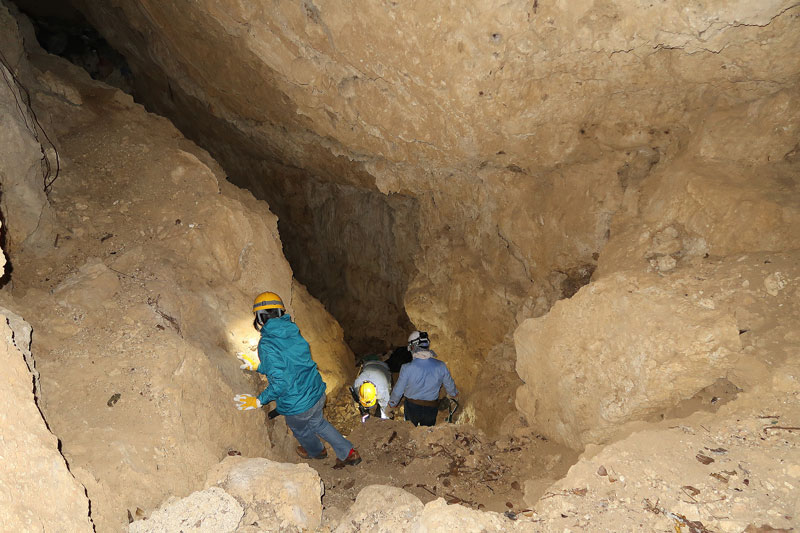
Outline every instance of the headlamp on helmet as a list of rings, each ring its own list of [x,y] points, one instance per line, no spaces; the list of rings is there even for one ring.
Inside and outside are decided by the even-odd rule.
[[[408,349],[413,352],[415,348],[424,349],[429,348],[430,344],[427,332],[421,331],[415,331],[410,334],[408,341]]]

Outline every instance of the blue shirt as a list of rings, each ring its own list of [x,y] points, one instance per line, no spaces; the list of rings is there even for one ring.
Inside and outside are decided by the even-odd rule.
[[[391,395],[389,403],[392,407],[397,406],[402,396],[411,399],[431,401],[438,399],[441,386],[444,386],[449,396],[456,396],[458,392],[454,382],[444,362],[432,357],[426,359],[416,358],[401,367],[399,376]]]

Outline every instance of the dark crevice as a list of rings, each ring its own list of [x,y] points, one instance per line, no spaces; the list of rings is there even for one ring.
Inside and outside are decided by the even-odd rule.
[[[45,2],[33,2],[26,0],[16,0],[17,7],[30,19],[40,46],[47,52],[64,58],[87,71],[92,78],[116,87],[132,95],[134,87],[133,74],[125,57],[112,47],[86,19],[66,2],[56,8]]]

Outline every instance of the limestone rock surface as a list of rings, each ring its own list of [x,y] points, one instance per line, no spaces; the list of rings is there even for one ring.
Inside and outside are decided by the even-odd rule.
[[[330,316],[314,317],[322,309],[307,300],[295,309],[292,270],[283,255],[275,217],[264,202],[226,182],[218,165],[202,150],[184,139],[168,121],[149,114],[128,95],[90,79],[87,73],[61,59],[43,54],[30,40],[28,51],[17,57],[38,116],[50,118],[48,135],[58,143],[62,167],[41,207],[53,215],[52,233],[46,241],[47,261],[41,260],[42,247],[13,245],[8,253],[15,270],[2,296],[33,326],[33,346],[41,383],[40,406],[76,478],[86,487],[98,531],[120,530],[136,510],[148,511],[162,503],[167,495],[182,497],[201,487],[207,470],[230,452],[272,457],[270,434],[280,429],[266,420],[266,411],[237,412],[232,397],[240,393],[258,394],[267,381],[241,371],[235,353],[253,347],[258,337],[252,326],[252,296],[267,289],[281,294],[294,318],[307,323],[313,352],[320,351],[322,372],[340,372],[347,364],[333,361],[336,356],[353,360]],[[2,153],[0,164],[26,162],[38,170],[40,155],[31,160],[32,151]],[[24,198],[4,186],[13,176],[3,172],[3,201],[27,213]],[[16,120],[16,105],[1,116]],[[3,208],[7,221],[17,223],[19,218]],[[41,172],[31,187],[42,191]],[[316,326],[326,330],[315,336]],[[24,123],[14,130],[24,132]]]
[[[4,308],[0,308],[0,392],[3,398],[3,405],[0,409],[0,425],[3,429],[0,441],[0,454],[2,461],[0,468],[0,521],[4,530],[21,532],[94,531],[84,487],[74,478],[58,448],[58,438],[50,432],[38,408],[32,385],[34,378],[26,363],[26,355],[30,356],[30,328],[12,327],[11,323],[26,325],[18,316]]]
[[[675,425],[674,420],[646,428],[604,448],[590,447],[565,478],[554,484],[538,502],[530,501],[546,531],[562,531],[566,528],[599,531],[617,530],[620,524],[642,524],[642,528],[649,531],[680,529],[732,533],[747,531],[790,531],[798,526],[797,510],[800,506],[800,494],[796,489],[800,480],[800,447],[785,427],[795,427],[800,420],[796,376],[790,391],[780,384],[780,395],[773,395],[768,384],[742,396],[737,402],[723,405],[717,413],[699,413]]]
[[[133,533],[154,533],[164,531],[175,531],[221,533],[288,532],[315,531],[320,524],[322,509],[321,499],[323,487],[318,475],[309,466],[275,462],[264,458],[247,458],[231,455],[210,470],[206,482],[206,488],[181,499],[171,498],[147,518],[134,521],[127,530]]]
[[[745,390],[793,374],[799,338],[792,331],[800,326],[800,306],[796,298],[800,276],[796,253],[755,253],[693,260],[667,273],[625,271],[607,275],[583,288],[572,299],[559,301],[546,316],[524,322],[514,335],[518,353],[517,370],[525,383],[517,392],[517,405],[533,425],[546,434],[576,448],[607,440],[624,422],[666,416],[670,410],[722,378]]]
[[[254,526],[260,531],[298,531],[315,530],[320,524],[322,512],[321,498],[324,492],[324,488],[318,474],[308,465],[281,463],[262,458],[227,457],[223,462],[209,472],[206,485],[210,487],[219,487],[238,501],[245,510],[246,514],[244,526]]]
[[[442,497],[423,505],[418,498],[399,488],[381,485],[371,485],[362,489],[353,505],[341,519],[335,533],[377,532],[384,533],[392,532],[463,531],[499,532],[508,531],[535,531],[534,525],[524,518],[517,521],[498,513],[477,511],[461,505],[448,505]]]
[[[52,433],[40,410],[41,392],[39,374],[31,347],[32,328],[25,318],[4,307],[0,307],[0,393],[4,401],[0,413],[0,523],[5,530],[23,532],[94,531],[84,487],[73,476],[59,450],[58,438]],[[4,4],[0,4],[0,47],[4,60],[0,67],[3,79],[9,82],[0,85],[0,183],[2,190],[0,205],[3,221],[4,249],[0,254],[0,276],[6,277],[13,266],[6,263],[26,244],[31,245],[45,233],[52,214],[43,191],[42,148],[35,138],[40,133],[25,102],[24,95],[17,78],[27,66],[20,40],[19,28]]]
[[[702,195],[716,192],[734,201],[736,188],[765,174],[753,164],[774,164],[796,154],[798,56],[797,5],[790,0],[757,3],[683,0],[669,4],[610,1],[544,2],[485,0],[444,4],[311,1],[270,6],[220,0],[169,2],[122,0],[112,5],[78,0],[78,7],[130,61],[137,81],[137,95],[217,157],[232,181],[267,199],[281,218],[281,233],[288,236],[287,252],[301,279],[338,319],[359,352],[377,344],[401,344],[411,325],[428,331],[465,392],[472,391],[484,357],[517,326],[516,315],[534,301],[537,317],[559,298],[573,294],[595,267],[604,244],[618,232],[611,229],[612,218],[639,183],[685,156],[722,162],[701,185]],[[695,250],[734,242],[706,221],[720,217],[755,235],[720,202],[698,196],[679,210]],[[691,190],[696,173],[664,170],[666,188],[674,173]],[[754,226],[760,229],[791,213],[763,215]],[[652,257],[662,270],[670,270],[673,257]],[[777,247],[792,235],[781,229],[773,239]],[[745,212],[763,214],[761,209],[742,202]],[[647,229],[654,235],[670,221]]]
[[[415,520],[424,507],[421,501],[415,496],[398,487],[382,485],[371,485],[362,489],[358,494],[354,503],[340,521],[334,532],[339,533],[353,533],[361,531],[374,531],[378,533],[389,533],[395,531],[410,531]]]
[[[56,176],[56,159],[52,143],[45,138],[46,134],[31,108],[25,90],[25,84],[30,74],[21,43],[20,29],[15,19],[4,4],[0,4],[0,25],[4,30],[0,39],[0,47],[4,60],[0,67],[5,82],[0,88],[0,146],[4,147],[0,161],[0,182],[4,186],[0,201],[5,227],[7,253],[14,254],[25,245],[34,250],[52,244],[53,214],[46,199],[44,185]]]
[[[211,487],[201,491],[195,492],[184,498],[166,504],[156,511],[145,520],[139,520],[132,522],[128,528],[128,533],[158,533],[172,531],[179,531],[187,533],[232,533],[236,530],[243,515],[242,506],[230,495],[218,487]]]
[[[546,428],[547,435],[578,449],[588,443],[601,441],[627,420],[643,417],[693,395],[727,373],[741,349],[736,321],[732,315],[687,298],[682,287],[670,286],[648,277],[635,278],[619,275],[609,277],[586,286],[571,299],[558,302],[546,316],[526,321],[515,333],[518,357],[517,370],[525,384],[518,391],[517,405],[536,426]]]
[[[616,214],[611,229],[611,237],[601,253],[594,279],[622,270],[643,268],[658,272],[667,272],[681,261],[706,255],[722,256],[749,251],[780,251],[796,249],[798,245],[796,235],[800,228],[800,199],[795,192],[796,166],[784,162],[771,165],[742,166],[728,161],[724,163],[687,159],[654,173],[647,179],[626,191],[625,207]]]

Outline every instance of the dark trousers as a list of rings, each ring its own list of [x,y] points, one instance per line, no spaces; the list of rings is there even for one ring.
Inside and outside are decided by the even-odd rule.
[[[405,399],[404,406],[405,420],[410,421],[416,426],[435,426],[438,409],[436,406],[424,406],[413,403],[407,399]]]

